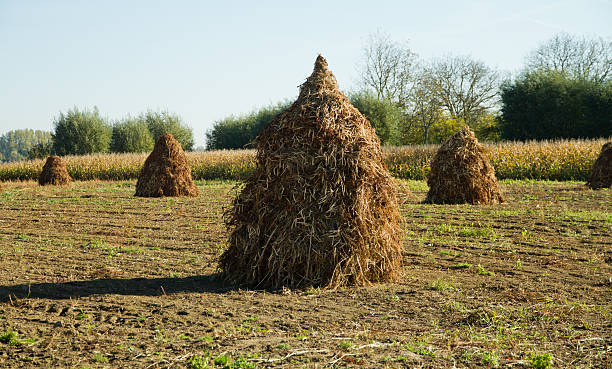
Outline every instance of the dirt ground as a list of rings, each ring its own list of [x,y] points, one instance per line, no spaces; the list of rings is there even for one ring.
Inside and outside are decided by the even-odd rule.
[[[423,181],[405,182],[412,191],[401,208],[405,220],[404,261],[401,283],[331,291],[318,289],[266,291],[242,289],[226,284],[216,276],[216,259],[224,248],[223,208],[235,194],[231,182],[198,182],[198,198],[134,198],[135,182],[76,182],[67,187],[40,187],[34,182],[2,183],[0,193],[0,368],[221,368],[314,367],[394,368],[413,367],[612,368],[612,190],[589,190],[578,182],[501,182],[507,203],[493,206],[422,205],[427,188]]]

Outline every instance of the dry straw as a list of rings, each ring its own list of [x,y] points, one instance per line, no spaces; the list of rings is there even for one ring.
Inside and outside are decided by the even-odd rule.
[[[591,170],[590,178],[586,184],[593,189],[608,188],[612,187],[612,142],[608,142],[603,145],[600,154],[596,160]]]
[[[65,185],[71,182],[71,178],[68,172],[65,164],[63,160],[58,156],[53,155],[48,157],[39,176],[38,183],[39,181],[39,185]]]
[[[185,154],[180,144],[169,132],[159,137],[152,152],[147,158],[139,175],[137,183],[135,196],[150,197],[175,196],[197,196],[198,192],[197,188],[193,182],[191,174],[191,170],[186,158]]]
[[[484,150],[469,127],[465,126],[462,130],[452,136],[440,147],[431,163],[431,171],[427,180],[429,189],[425,202],[441,204],[457,204],[461,203],[480,204],[492,204],[499,203],[504,201],[496,179],[494,169],[486,158]]]
[[[320,286],[332,288],[349,285],[367,285],[371,283],[396,280],[400,268],[401,248],[400,218],[398,202],[392,179],[384,163],[379,140],[367,119],[352,106],[346,96],[339,91],[335,77],[329,70],[325,59],[319,54],[312,74],[301,87],[298,99],[285,111],[268,124],[257,139],[256,169],[224,215],[229,233],[229,247],[220,258],[220,266],[226,278],[235,283],[261,287],[288,287]]]

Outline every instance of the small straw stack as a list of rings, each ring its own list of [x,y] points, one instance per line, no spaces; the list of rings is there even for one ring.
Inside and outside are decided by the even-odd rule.
[[[66,166],[63,160],[58,156],[53,155],[48,157],[39,176],[38,183],[39,181],[39,185],[65,185],[70,183],[72,179],[69,174],[67,170]]]
[[[504,202],[495,174],[494,169],[485,156],[484,150],[473,133],[467,125],[442,144],[431,163],[431,171],[428,177],[429,190],[425,202],[440,204],[459,204],[463,203],[478,204],[494,204]]]
[[[301,87],[298,99],[284,112],[280,114],[267,125],[257,139],[256,171],[247,181],[231,208],[226,211],[225,218],[229,234],[229,247],[220,258],[220,266],[226,278],[235,283],[261,287],[292,287],[319,286],[331,288],[350,285],[367,285],[373,282],[393,281],[397,278],[400,267],[401,249],[400,213],[393,181],[384,163],[379,140],[369,122],[338,89],[335,77],[329,70],[325,59],[319,54],[312,74]]]
[[[590,177],[587,185],[593,189],[609,188],[612,187],[612,142],[606,142],[603,146],[599,156],[598,157],[592,167]]]
[[[186,158],[185,154],[179,142],[169,132],[159,137],[152,152],[147,158],[139,175],[137,183],[135,196],[148,197],[179,196],[197,196],[198,192],[197,188],[193,182],[191,174],[191,170]]]

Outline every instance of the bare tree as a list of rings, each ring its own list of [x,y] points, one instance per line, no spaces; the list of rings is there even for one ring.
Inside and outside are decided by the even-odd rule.
[[[429,134],[431,127],[437,124],[443,119],[442,108],[442,103],[435,87],[435,81],[429,71],[425,67],[416,74],[414,84],[410,96],[410,105],[409,121],[422,130],[423,134],[422,138],[424,144],[429,143]]]
[[[364,62],[361,66],[362,83],[368,89],[372,89],[379,100],[384,99],[388,99],[395,102],[402,107],[406,105],[411,85],[412,74],[416,59],[416,55],[405,45],[392,41],[388,35],[379,31],[379,32],[370,35],[367,43],[363,50],[364,58]]]
[[[483,63],[464,56],[454,57],[450,56],[444,59],[435,60],[427,70],[428,79],[430,80],[428,84],[433,90],[442,105],[453,119],[462,119],[471,126],[476,123],[481,116],[489,110],[495,107],[499,100],[498,94],[500,81],[499,74],[496,70],[489,68]]]
[[[599,38],[576,37],[565,33],[559,33],[530,53],[527,58],[526,63],[528,69],[540,70],[551,70],[568,74],[573,77],[591,80],[598,82],[604,82],[610,79],[612,72],[612,41]]]

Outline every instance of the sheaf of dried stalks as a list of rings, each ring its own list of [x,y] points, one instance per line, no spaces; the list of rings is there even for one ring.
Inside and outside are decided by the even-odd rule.
[[[180,144],[170,133],[166,133],[158,138],[153,150],[146,160],[138,178],[135,196],[148,197],[179,196],[197,196],[198,192],[197,188],[193,182],[191,174],[191,170],[186,158],[185,154]]]
[[[600,154],[593,165],[587,185],[593,189],[608,188],[612,187],[612,142],[608,142],[603,145]]]
[[[384,163],[379,140],[370,124],[338,89],[335,77],[328,69],[326,60],[319,54],[312,74],[300,88],[299,97],[290,107],[267,125],[257,139],[256,168],[224,216],[229,233],[229,246],[220,259],[220,267],[227,279],[235,283],[261,287],[289,287],[322,286],[330,288],[351,285],[367,285],[373,282],[393,281],[399,276],[401,240],[399,207],[393,181]]]
[[[484,150],[469,127],[465,126],[464,128],[452,136],[442,144],[431,163],[431,171],[427,180],[429,190],[425,201],[429,203],[446,204],[458,204],[462,203],[479,204],[491,204],[500,203],[504,201],[495,176],[495,171],[487,159]]]
[[[39,185],[65,185],[71,182],[71,178],[67,170],[66,165],[62,159],[58,156],[52,155],[47,158],[38,179]]]

